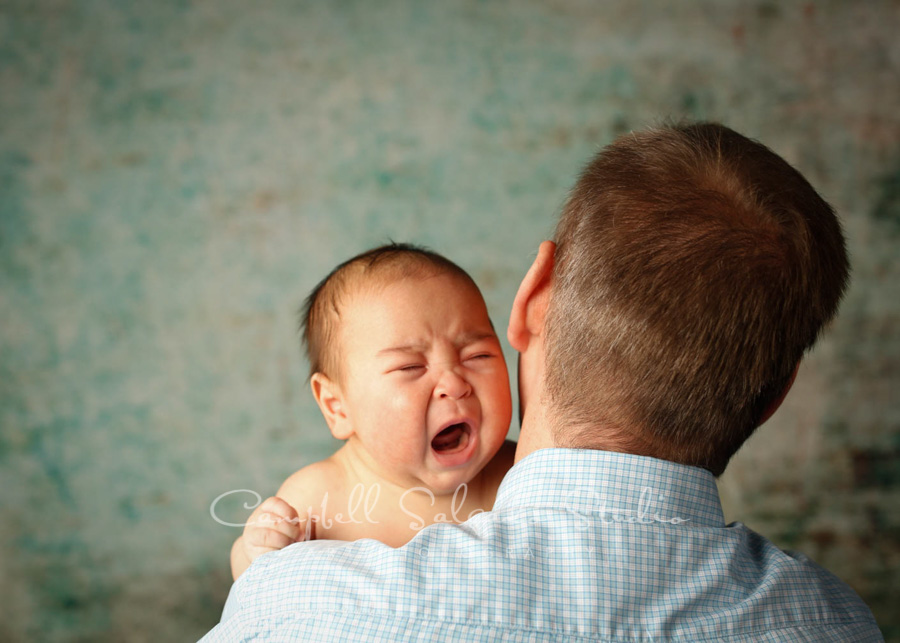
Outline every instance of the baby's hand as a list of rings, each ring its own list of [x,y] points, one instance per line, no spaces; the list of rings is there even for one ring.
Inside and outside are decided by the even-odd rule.
[[[305,525],[301,525],[297,511],[289,504],[281,498],[274,496],[262,502],[252,514],[244,529],[242,540],[243,549],[249,563],[264,553],[281,549],[297,541],[301,535],[305,535]]]

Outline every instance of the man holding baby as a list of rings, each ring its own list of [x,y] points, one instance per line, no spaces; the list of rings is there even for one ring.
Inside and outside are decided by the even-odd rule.
[[[844,582],[801,555],[785,553],[741,523],[725,524],[715,481],[744,441],[776,410],[791,387],[801,359],[835,313],[847,283],[848,263],[841,229],[834,212],[799,173],[766,147],[715,123],[664,127],[626,135],[602,150],[583,171],[563,211],[553,240],[542,243],[513,303],[507,338],[519,354],[520,435],[514,465],[503,479],[493,509],[458,525],[432,525],[397,550],[370,539],[331,548],[316,542],[298,544],[259,558],[233,588],[222,620],[207,639],[518,641],[882,641],[870,610]]]

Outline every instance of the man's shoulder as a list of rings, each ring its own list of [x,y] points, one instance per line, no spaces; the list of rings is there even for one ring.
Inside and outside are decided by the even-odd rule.
[[[261,555],[233,586],[229,601],[247,618],[274,612],[298,616],[334,613],[384,612],[396,615],[415,614],[422,603],[422,596],[441,587],[448,589],[459,575],[451,561],[463,559],[462,547],[454,547],[451,539],[441,536],[440,531],[457,529],[457,524],[431,525],[404,547],[393,548],[377,540],[363,539],[351,542],[328,540],[318,540],[296,543],[283,549]]]
[[[821,627],[823,632],[848,628],[871,634],[869,638],[851,638],[845,640],[879,640],[880,634],[871,611],[854,589],[836,575],[801,552],[781,549],[770,540],[740,522],[729,524],[727,529],[737,536],[742,545],[729,559],[729,573],[737,582],[751,574],[755,579],[755,589],[751,595],[757,606],[755,613],[766,613],[777,620],[782,618],[784,625],[812,626]]]
[[[570,637],[616,638],[623,618],[652,633],[655,639],[789,640],[880,641],[872,614],[850,587],[804,556],[785,552],[740,523],[715,528],[662,524],[606,523],[567,511],[526,507],[480,514],[462,525],[445,524],[428,526],[404,547],[394,549],[371,539],[331,546],[326,542],[299,543],[259,558],[234,586],[234,605],[240,607],[240,623],[272,623],[273,614],[296,623],[359,621],[359,615],[367,615],[366,623],[421,628],[423,619],[446,632],[464,622],[471,628],[504,627],[548,636],[534,640],[563,640]]]

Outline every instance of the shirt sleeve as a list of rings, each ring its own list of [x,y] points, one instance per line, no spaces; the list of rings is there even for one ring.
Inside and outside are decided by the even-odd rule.
[[[239,596],[240,592],[238,581],[235,581],[232,585],[227,598],[220,621],[222,623],[224,623],[237,615],[240,609],[240,600]]]
[[[220,623],[201,640],[204,643],[213,643],[217,641],[230,641],[236,638],[238,631],[242,630],[248,618],[246,611],[248,606],[243,597],[248,597],[252,606],[254,596],[260,594],[261,585],[273,585],[267,579],[265,568],[288,548],[298,551],[316,551],[348,546],[350,542],[333,540],[316,540],[307,542],[297,543],[277,552],[269,552],[257,558],[231,586],[222,614]]]

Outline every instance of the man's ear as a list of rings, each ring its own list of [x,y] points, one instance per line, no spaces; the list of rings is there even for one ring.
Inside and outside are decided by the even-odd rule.
[[[533,336],[538,336],[542,334],[549,301],[550,287],[555,257],[556,244],[551,241],[545,241],[540,244],[537,256],[520,285],[512,307],[507,335],[510,345],[519,352],[524,352]]]
[[[771,402],[764,412],[757,426],[761,426],[763,424],[778,410],[791,388],[796,378],[800,366],[800,362],[798,362],[786,386],[779,396]]]
[[[339,384],[334,382],[321,372],[317,372],[312,375],[310,382],[313,395],[327,423],[332,434],[337,439],[346,441],[354,432],[346,410],[341,390]]]

